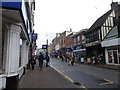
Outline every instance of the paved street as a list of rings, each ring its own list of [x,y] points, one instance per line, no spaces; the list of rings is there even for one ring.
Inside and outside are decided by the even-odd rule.
[[[104,68],[96,67],[88,65],[80,64],[75,64],[74,66],[70,66],[69,67],[68,62],[60,62],[62,61],[55,58],[52,58],[51,61],[51,65],[54,69],[63,74],[67,76],[68,77],[70,77],[67,79],[74,83],[77,82],[78,82],[83,85],[87,88],[117,88],[118,86],[118,76],[119,74],[117,70],[115,70]]]

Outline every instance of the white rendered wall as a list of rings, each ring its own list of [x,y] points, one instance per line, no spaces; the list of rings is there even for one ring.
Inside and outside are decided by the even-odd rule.
[[[19,42],[20,44],[20,39],[21,27],[17,25],[12,24],[9,29],[8,31],[7,44],[8,44],[7,47],[7,57],[6,61],[7,59],[6,64],[6,68],[7,76],[9,77],[10,76],[17,75],[18,74],[19,66],[19,54],[20,46]]]

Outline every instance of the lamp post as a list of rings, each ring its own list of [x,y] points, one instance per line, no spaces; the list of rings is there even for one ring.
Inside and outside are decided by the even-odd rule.
[[[46,42],[47,47],[46,51],[48,52],[48,38]]]

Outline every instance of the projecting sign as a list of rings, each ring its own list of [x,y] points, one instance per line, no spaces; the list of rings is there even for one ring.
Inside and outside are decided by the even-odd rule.
[[[32,33],[31,36],[32,41],[33,40],[37,40],[38,36],[38,34],[36,33]]]
[[[42,45],[42,49],[47,49],[48,48],[47,45]]]

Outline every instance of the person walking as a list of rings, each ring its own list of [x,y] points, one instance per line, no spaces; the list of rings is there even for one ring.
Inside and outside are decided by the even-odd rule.
[[[50,62],[50,58],[49,54],[46,58],[46,67],[49,67],[50,65],[49,66]]]
[[[81,63],[84,63],[85,61],[83,56],[81,56]]]
[[[73,56],[75,55],[71,56],[71,64],[73,67],[75,60],[75,56]]]
[[[34,56],[32,56],[31,63],[32,70],[34,70],[35,60]]]
[[[40,70],[42,70],[44,57],[41,51],[39,57],[40,58],[38,58]]]

